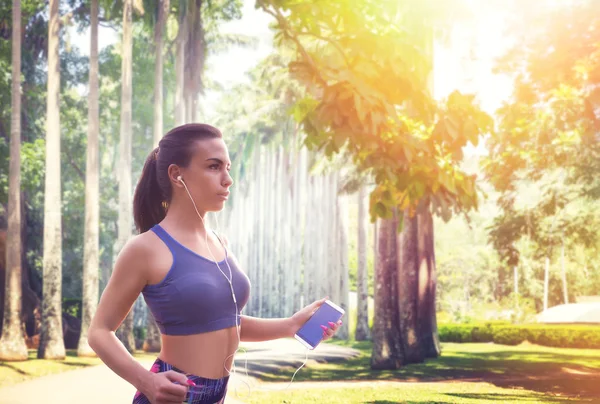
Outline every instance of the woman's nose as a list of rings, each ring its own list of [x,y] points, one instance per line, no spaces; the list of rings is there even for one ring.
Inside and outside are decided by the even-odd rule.
[[[227,173],[225,179],[222,186],[229,187],[234,183],[233,179],[229,173]]]

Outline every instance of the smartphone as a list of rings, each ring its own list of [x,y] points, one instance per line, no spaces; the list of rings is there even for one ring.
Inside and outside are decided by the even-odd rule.
[[[320,325],[329,326],[328,322],[337,323],[345,313],[344,309],[327,299],[297,332],[294,337],[297,340],[308,349],[313,350],[321,341],[323,337],[323,330]]]

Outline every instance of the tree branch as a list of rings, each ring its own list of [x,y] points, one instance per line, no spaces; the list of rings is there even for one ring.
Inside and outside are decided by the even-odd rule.
[[[295,43],[299,51],[302,55],[305,60],[314,70],[316,75],[319,82],[324,88],[328,87],[326,80],[322,77],[319,70],[316,66],[313,60],[308,53],[297,37],[290,28],[285,19],[278,10],[272,10],[266,7],[265,3],[261,3],[264,11],[269,14],[273,16],[277,21],[284,35]]]
[[[351,67],[350,63],[348,60],[343,50],[340,45],[336,42],[330,39],[311,33],[305,32],[301,32],[303,33],[298,33],[297,36],[311,36],[329,43],[335,47],[343,58],[346,65],[350,70]]]
[[[70,154],[66,153],[69,158],[69,162],[70,164],[75,170],[83,182],[85,183],[85,175],[83,172],[77,165],[73,160],[72,156]]]

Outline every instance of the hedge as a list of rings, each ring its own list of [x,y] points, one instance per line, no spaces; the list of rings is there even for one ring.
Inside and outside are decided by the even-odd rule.
[[[475,323],[473,324],[442,324],[438,326],[439,339],[443,342],[492,342],[505,345],[517,345],[525,341],[544,346],[568,348],[577,348],[600,349],[600,326],[586,325],[549,325],[541,324],[513,325],[509,323]]]

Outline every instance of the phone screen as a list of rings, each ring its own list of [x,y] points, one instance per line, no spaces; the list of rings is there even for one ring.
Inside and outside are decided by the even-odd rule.
[[[298,330],[297,335],[313,347],[316,347],[323,337],[323,330],[320,325],[323,325],[329,327],[328,321],[335,323],[340,320],[343,314],[325,302],[319,308],[302,327]]]

